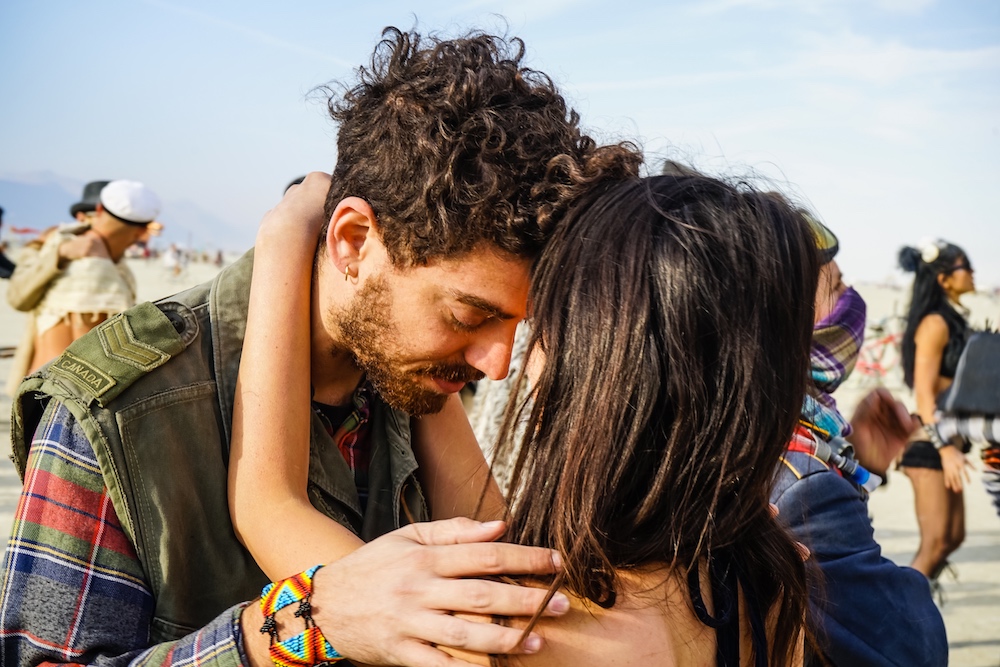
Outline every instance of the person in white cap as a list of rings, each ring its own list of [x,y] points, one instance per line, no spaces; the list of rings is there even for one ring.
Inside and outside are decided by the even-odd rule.
[[[89,226],[82,230],[75,228],[56,229],[45,238],[38,256],[61,256],[58,249],[68,243],[80,245],[80,241],[86,241],[87,253],[59,262],[54,268],[53,274],[31,299],[25,300],[21,309],[30,309],[35,329],[25,335],[30,344],[19,355],[12,371],[9,385],[13,384],[61,353],[69,344],[112,315],[125,310],[135,304],[135,279],[127,265],[121,261],[127,248],[148,235],[150,225],[160,213],[161,204],[158,196],[142,183],[128,180],[110,181],[102,190]]]

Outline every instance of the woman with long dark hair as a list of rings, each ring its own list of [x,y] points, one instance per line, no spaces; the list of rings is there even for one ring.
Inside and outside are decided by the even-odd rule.
[[[904,247],[899,254],[900,267],[915,274],[909,310],[902,345],[902,364],[905,382],[914,392],[918,414],[926,426],[908,447],[900,463],[913,485],[916,511],[921,536],[919,549],[911,565],[933,581],[946,565],[948,556],[960,546],[965,536],[965,512],[963,494],[963,477],[967,477],[967,441],[960,439],[943,442],[934,427],[937,397],[952,383],[960,356],[970,332],[959,297],[975,290],[972,267],[965,252],[958,246],[940,240],[922,242],[918,248]]]
[[[526,417],[511,485],[510,540],[561,550],[566,564],[565,586],[576,599],[570,621],[550,623],[541,629],[551,646],[543,658],[546,664],[610,664],[643,654],[647,664],[689,664],[715,652],[719,664],[742,664],[751,653],[758,664],[790,664],[795,660],[806,604],[804,566],[791,538],[767,508],[774,468],[795,427],[805,389],[818,263],[813,236],[800,216],[772,196],[697,175],[655,177],[611,186],[571,211],[534,268],[531,291],[534,314],[532,350],[544,356],[526,416],[513,407],[501,447],[511,447],[518,422]]]
[[[511,405],[500,447],[518,447],[509,496],[508,541],[557,549],[563,555],[564,573],[553,581],[532,584],[563,589],[572,599],[569,614],[556,622],[543,618],[535,628],[548,645],[543,654],[512,658],[520,664],[570,665],[609,664],[685,665],[712,662],[723,666],[800,664],[807,600],[805,565],[791,536],[770,510],[768,499],[776,466],[796,427],[806,387],[818,268],[815,239],[805,220],[778,197],[695,174],[611,182],[598,187],[565,216],[533,268],[530,295],[533,314],[528,368],[537,369],[526,406]],[[253,434],[254,446],[282,458],[282,434],[291,426],[280,417]],[[299,356],[305,353],[277,346],[266,353]],[[465,661],[487,663],[487,656],[463,654]],[[302,557],[303,561],[322,560],[322,550]],[[266,351],[247,347],[243,358]]]

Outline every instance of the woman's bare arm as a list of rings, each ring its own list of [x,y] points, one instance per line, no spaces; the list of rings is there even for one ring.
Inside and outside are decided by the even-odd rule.
[[[235,400],[229,474],[230,511],[236,533],[265,573],[275,581],[290,576],[317,564],[339,559],[364,544],[357,536],[313,508],[307,497],[311,409],[310,386],[310,294],[313,259],[323,218],[322,209],[330,178],[324,174],[311,174],[302,185],[292,189],[278,206],[266,215],[258,233],[246,333]]]
[[[918,413],[925,424],[933,424],[936,420],[935,416],[937,395],[946,388],[945,381],[940,375],[940,365],[949,337],[947,325],[943,317],[937,314],[930,314],[922,320],[915,333],[914,388]],[[946,444],[939,449],[945,485],[952,492],[960,492],[969,477],[967,468],[971,465],[961,450],[954,446]]]
[[[505,513],[505,503],[477,441],[460,399],[457,395],[452,395],[440,413],[413,418],[413,447],[415,456],[420,463],[420,481],[429,501],[433,519],[438,520],[462,516],[484,521],[502,518]]]
[[[947,345],[949,334],[944,318],[937,314],[931,314],[923,318],[914,335],[915,349],[913,380],[913,386],[918,413],[925,424],[933,423],[940,377],[940,366],[945,346]]]

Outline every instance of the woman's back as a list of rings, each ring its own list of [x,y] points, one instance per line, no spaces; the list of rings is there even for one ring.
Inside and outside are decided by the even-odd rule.
[[[687,578],[664,567],[619,572],[621,587],[615,605],[608,609],[569,593],[571,607],[569,612],[555,620],[541,619],[534,630],[544,638],[546,648],[541,654],[507,658],[507,664],[522,667],[575,667],[581,665],[598,665],[602,667],[673,667],[754,666],[754,657],[749,605],[753,603],[741,591],[738,612],[729,619],[737,640],[734,646],[727,647],[725,656],[718,655],[718,631],[699,620],[690,600]],[[701,589],[704,593],[706,611],[714,617],[721,615],[712,597],[707,567],[701,567]],[[456,653],[460,657],[476,664],[491,664],[484,656]],[[792,664],[797,665],[802,663],[801,652]],[[514,628],[525,624],[515,622]],[[491,620],[480,616],[482,622]]]
[[[726,657],[718,656],[718,631],[700,621],[691,604],[686,577],[669,573],[663,569],[647,569],[643,571],[620,573],[622,585],[615,606],[607,610],[589,601],[570,596],[573,605],[568,615],[558,621],[538,623],[538,631],[546,640],[546,651],[540,655],[515,658],[510,663],[525,666],[569,667],[589,664],[607,667],[645,666],[652,667],[692,667],[733,666],[752,667],[754,660],[748,599],[741,592],[737,615],[731,619],[739,640]],[[719,616],[709,592],[711,588],[707,568],[702,568],[701,588],[704,592],[707,611],[714,616]],[[801,657],[794,664],[801,665]],[[738,656],[738,662],[730,662]]]

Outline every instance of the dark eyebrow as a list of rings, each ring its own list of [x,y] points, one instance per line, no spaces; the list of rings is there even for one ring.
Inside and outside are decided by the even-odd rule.
[[[499,307],[480,297],[471,294],[455,291],[451,294],[459,302],[482,311],[490,317],[502,320],[509,320],[516,319],[516,316],[506,312]]]

